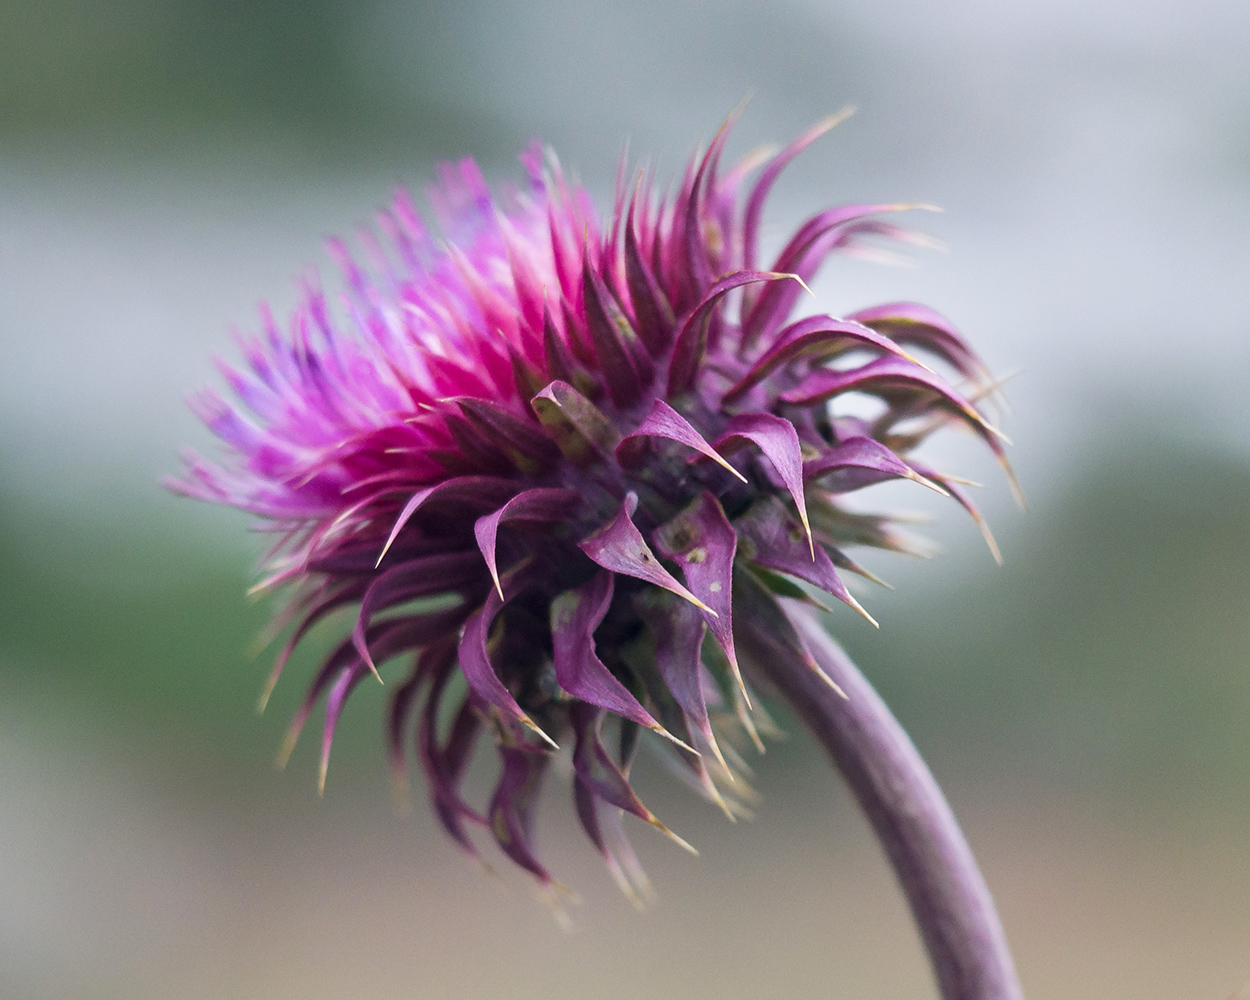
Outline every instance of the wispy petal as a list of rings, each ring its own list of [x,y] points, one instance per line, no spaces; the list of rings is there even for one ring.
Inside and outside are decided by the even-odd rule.
[[[643,377],[638,368],[631,345],[637,338],[637,334],[593,268],[587,263],[584,268],[584,291],[587,321],[599,360],[599,369],[603,375],[613,402],[617,407],[625,408],[637,401],[643,389]]]
[[[715,496],[706,490],[682,512],[653,532],[652,538],[661,553],[678,564],[691,591],[710,609],[704,613],[709,628],[724,652],[737,678],[741,678],[733,643],[732,618],[732,571],[737,545],[737,535]]]
[[[600,571],[583,587],[561,593],[551,603],[551,632],[556,679],[563,689],[576,698],[605,709],[653,730],[660,730],[659,724],[601,661],[595,650],[594,632],[606,614],[613,595],[613,573]]]
[[[796,430],[791,422],[774,414],[757,413],[737,415],[729,421],[725,431],[713,445],[722,453],[747,443],[755,445],[771,463],[795,503],[814,558],[814,553],[803,485],[803,464],[802,451]]]
[[[697,451],[717,463],[745,483],[746,479],[721,456],[689,422],[663,400],[657,399],[648,415],[638,429],[626,436],[616,448],[616,458],[626,464],[631,464],[636,461],[640,450],[638,445],[643,445],[648,437],[660,437],[675,441]]]
[[[738,381],[724,396],[723,403],[731,403],[780,367],[801,358],[808,361],[823,361],[849,349],[859,348],[899,355],[911,360],[901,347],[888,337],[860,323],[836,319],[826,316],[815,316],[798,321],[785,329],[778,335],[777,342],[755,362],[749,372]]]
[[[875,621],[847,590],[823,546],[817,546],[812,552],[808,549],[801,526],[795,521],[776,498],[766,498],[758,501],[735,522],[743,558],[762,566],[794,576],[816,586],[852,607],[876,626]]]
[[[630,493],[614,519],[588,538],[577,544],[586,555],[603,568],[651,583],[680,596],[702,610],[715,615],[715,611],[688,590],[665,569],[648,546],[630,517],[637,508],[637,494]]]
[[[531,405],[549,435],[568,460],[580,467],[605,459],[613,454],[621,439],[619,432],[605,415],[574,387],[566,382],[557,380],[552,382],[531,400]]]
[[[902,478],[914,480],[945,495],[947,491],[922,475],[883,444],[871,438],[861,436],[848,439],[817,457],[804,463],[804,480],[817,483],[829,493],[843,493],[850,492],[891,479]]]
[[[735,601],[739,606],[739,623],[736,637],[744,659],[766,674],[770,662],[776,659],[799,661],[816,673],[839,694],[845,697],[845,693],[824,673],[778,602],[748,570],[738,569],[735,573]]]
[[[474,526],[476,540],[496,588],[502,598],[502,587],[496,561],[496,546],[498,530],[501,524],[514,521],[545,523],[557,522],[563,519],[581,503],[581,495],[572,490],[539,487],[523,491],[512,498],[498,510],[477,520]]]
[[[462,476],[447,480],[419,491],[408,500],[400,512],[375,564],[379,565],[401,531],[412,517],[423,505],[435,501],[465,505],[482,509],[491,509],[518,492],[518,484],[509,480],[487,476]]]
[[[458,655],[460,666],[470,687],[487,704],[495,707],[507,718],[516,720],[554,747],[555,743],[519,706],[513,695],[501,681],[492,664],[488,644],[489,631],[504,602],[493,588],[488,594],[482,607],[469,616],[465,623],[459,646]]]
[[[743,270],[722,278],[710,287],[682,326],[674,347],[668,377],[667,394],[670,399],[677,398],[692,387],[705,356],[708,342],[708,322],[712,312],[729,292],[752,283],[794,280],[794,275],[783,273]]]

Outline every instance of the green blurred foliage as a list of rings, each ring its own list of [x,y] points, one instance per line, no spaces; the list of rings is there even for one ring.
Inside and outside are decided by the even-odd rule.
[[[253,720],[243,687],[258,674],[245,663],[245,650],[268,618],[267,608],[246,599],[246,558],[240,546],[220,555],[174,534],[174,522],[137,515],[129,524],[102,522],[10,495],[0,505],[0,665],[10,697],[19,696],[31,712],[117,728],[139,751],[182,743],[190,756],[200,752],[219,762],[242,762]]]
[[[10,148],[26,143],[45,150],[53,137],[61,134],[78,153],[84,141],[167,152],[206,142],[247,140],[281,146],[291,152],[354,163],[409,156],[417,148],[489,150],[500,143],[499,123],[474,120],[461,109],[450,113],[416,87],[398,91],[371,75],[366,31],[371,7],[340,0],[282,0],[253,4],[238,0],[109,0],[82,4],[70,0],[0,0],[0,134]]]
[[[939,559],[921,588],[897,596],[879,637],[855,632],[847,645],[937,765],[963,771],[1012,773],[1126,798],[1201,796],[1222,788],[1243,804],[1250,802],[1250,616],[1250,468],[1242,461],[1138,432],[1090,451],[1085,465],[1073,471],[1062,501],[1023,521],[1023,529],[1006,540],[1007,563],[1001,570],[949,575]]]
[[[308,797],[319,733],[307,733],[291,765],[299,781],[276,780],[271,766],[288,722],[317,663],[350,626],[348,616],[330,616],[293,656],[263,718],[255,707],[279,644],[260,648],[281,598],[247,596],[255,557],[240,543],[250,519],[237,514],[224,520],[211,510],[199,510],[210,530],[190,535],[171,505],[189,502],[157,495],[109,518],[29,500],[25,495],[0,496],[0,700],[59,730],[66,746],[81,742],[114,744],[122,757],[141,762],[153,780],[194,781],[194,795],[223,802],[260,801],[281,788],[283,800]],[[364,794],[387,795],[379,726],[385,691],[362,685],[340,727],[334,753],[336,777]],[[222,546],[223,530],[236,530]]]

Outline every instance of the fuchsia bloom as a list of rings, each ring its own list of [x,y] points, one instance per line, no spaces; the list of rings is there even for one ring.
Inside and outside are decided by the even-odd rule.
[[[827,209],[804,222],[765,271],[758,246],[762,209],[778,174],[833,121],[814,128],[769,160],[719,170],[727,128],[689,165],[676,192],[657,198],[649,177],[617,185],[614,209],[604,225],[586,194],[535,148],[522,157],[530,183],[494,200],[472,160],[445,166],[429,196],[444,237],[432,237],[405,193],[378,217],[386,243],[364,234],[367,270],[334,242],[347,288],[337,311],[311,288],[284,333],[266,314],[264,335],[243,345],[248,371],[221,365],[238,407],[207,390],[194,401],[199,415],[232,452],[224,468],[192,457],[175,491],[257,513],[280,535],[264,586],[291,584],[291,633],[268,685],[309,628],[338,608],[359,607],[356,626],[318,670],[291,728],[286,750],[323,696],[322,781],[337,720],[352,689],[385,662],[402,657],[409,672],[393,689],[386,723],[392,766],[402,779],[411,739],[440,822],[459,845],[476,856],[471,827],[488,829],[504,853],[546,886],[552,879],[535,854],[533,812],[556,745],[571,747],[575,806],[587,834],[627,892],[643,886],[620,822],[627,812],[669,833],[629,786],[630,761],[642,730],[650,730],[697,790],[731,814],[743,811],[731,736],[756,734],[751,686],[767,687],[771,664],[784,660],[820,669],[790,617],[810,585],[866,614],[845,587],[840,572],[865,573],[844,550],[852,546],[909,547],[889,518],[848,511],[842,495],[885,480],[906,478],[950,495],[981,521],[960,483],[921,464],[912,453],[934,430],[965,424],[1002,459],[1002,444],[975,404],[994,387],[983,364],[948,321],[923,306],[895,302],[842,317],[790,317],[826,257],[909,235],[882,218],[911,205],[871,204]],[[502,763],[495,791],[484,807],[465,800],[463,781],[474,747],[493,741]],[[838,404],[851,393],[878,401],[872,417],[846,415]]]

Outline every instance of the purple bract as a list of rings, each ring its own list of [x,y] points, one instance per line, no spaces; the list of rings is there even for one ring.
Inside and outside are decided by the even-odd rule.
[[[367,269],[333,242],[347,285],[338,310],[310,289],[284,332],[266,313],[263,334],[243,344],[246,368],[220,367],[239,405],[205,390],[194,408],[231,454],[223,467],[193,457],[172,490],[258,514],[278,536],[262,586],[291,585],[291,635],[276,663],[266,697],[292,650],[315,624],[344,605],[359,609],[357,623],[318,670],[288,734],[286,754],[318,701],[325,698],[321,783],[337,720],[354,686],[393,661],[408,674],[393,689],[386,722],[392,767],[402,780],[411,746],[426,775],[435,813],[456,843],[476,857],[471,828],[487,829],[505,854],[545,885],[555,884],[534,851],[534,812],[542,779],[558,746],[571,745],[575,805],[584,829],[627,894],[646,890],[620,821],[625,811],[669,834],[629,785],[630,762],[640,737],[655,741],[696,789],[732,816],[745,811],[736,742],[759,739],[749,688],[765,686],[778,657],[821,671],[791,618],[793,602],[815,603],[798,580],[862,611],[838,574],[862,573],[846,546],[907,547],[889,518],[849,511],[842,495],[889,479],[910,479],[949,495],[982,520],[959,484],[909,457],[930,433],[951,423],[969,426],[1002,459],[1000,438],[976,407],[994,386],[982,362],[943,317],[911,302],[879,306],[845,317],[790,317],[826,257],[909,235],[881,218],[908,205],[855,205],[819,212],[799,228],[767,271],[759,269],[758,237],[764,201],[784,165],[832,124],[811,129],[775,156],[719,171],[727,128],[688,167],[677,190],[658,197],[649,176],[621,182],[605,225],[586,195],[537,147],[522,156],[529,184],[493,199],[473,161],[445,166],[429,197],[443,237],[432,236],[405,193],[378,217],[384,240],[364,236]],[[502,760],[497,785],[484,806],[468,803],[463,783],[475,746],[493,741]],[[839,400],[852,393],[878,400],[870,417],[839,412]],[[915,355],[948,372],[949,382]]]

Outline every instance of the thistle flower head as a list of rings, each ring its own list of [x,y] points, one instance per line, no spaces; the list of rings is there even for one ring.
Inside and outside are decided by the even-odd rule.
[[[386,727],[392,767],[402,781],[411,754],[421,765],[437,817],[457,844],[476,857],[475,826],[545,886],[554,883],[534,848],[534,808],[556,746],[571,749],[573,794],[582,827],[631,896],[645,889],[621,824],[626,812],[669,834],[629,784],[630,761],[641,738],[658,744],[695,789],[733,816],[746,810],[734,735],[757,737],[761,710],[750,696],[780,657],[817,667],[785,610],[820,590],[866,614],[842,581],[843,572],[866,574],[845,550],[859,545],[906,551],[910,543],[889,517],[852,512],[843,496],[884,480],[907,479],[951,496],[981,521],[959,481],[922,465],[912,453],[936,429],[963,424],[1002,459],[1000,437],[977,408],[993,385],[983,364],[945,318],[912,302],[875,306],[847,316],[793,315],[825,258],[911,237],[887,219],[910,205],[872,204],[828,208],[803,223],[766,268],[758,258],[762,208],[781,170],[833,121],[817,126],[775,155],[721,170],[727,127],[687,167],[676,190],[659,195],[650,176],[621,177],[606,221],[550,155],[535,147],[522,156],[529,183],[494,199],[472,160],[446,166],[428,195],[443,236],[434,237],[403,192],[360,240],[367,267],[334,241],[346,288],[335,308],[312,286],[283,329],[266,312],[262,334],[241,344],[246,367],[220,366],[237,404],[206,390],[193,406],[230,453],[224,466],[190,457],[173,490],[258,514],[278,536],[262,587],[290,586],[289,638],[277,659],[266,696],[295,645],[322,619],[343,606],[358,610],[354,627],[317,670],[289,731],[286,750],[323,700],[322,783],[336,725],[350,692],[381,667],[407,671],[391,691]],[[463,785],[472,754],[479,744],[493,743],[501,768],[489,802],[470,803]],[[844,412],[849,395],[875,399],[875,412]]]

